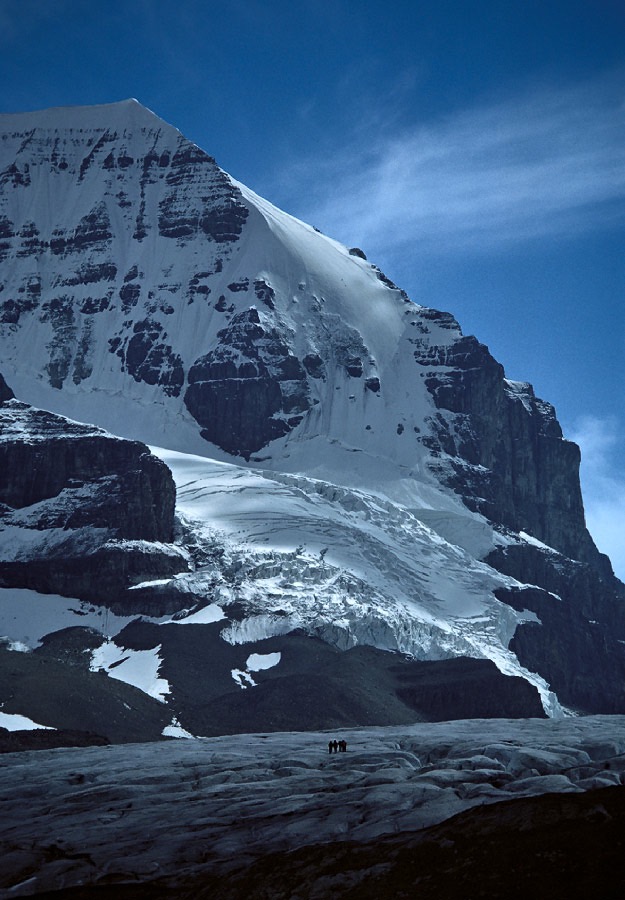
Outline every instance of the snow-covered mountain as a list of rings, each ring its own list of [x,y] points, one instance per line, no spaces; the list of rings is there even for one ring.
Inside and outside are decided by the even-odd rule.
[[[585,528],[576,446],[564,439],[552,406],[536,397],[530,385],[506,380],[503,368],[475,338],[464,335],[452,315],[416,305],[356,248],[348,249],[269,204],[222,171],[211,157],[134,100],[105,106],[58,109],[0,117],[0,338],[2,375],[19,400],[5,396],[4,446],[32,441],[14,425],[28,404],[151,446],[172,471],[177,488],[176,535],[141,568],[137,547],[126,554],[123,529],[107,535],[124,561],[122,580],[91,578],[48,565],[61,504],[83,502],[75,481],[89,494],[102,474],[64,470],[55,482],[59,493],[39,497],[11,494],[16,464],[4,466],[2,482],[0,631],[13,643],[32,646],[52,631],[32,628],[42,598],[25,590],[98,603],[120,617],[148,616],[116,638],[97,611],[83,622],[116,642],[89,639],[93,665],[120,676],[133,653],[151,652],[151,694],[169,698],[175,720],[192,719],[194,733],[208,733],[206,709],[234,691],[232,730],[251,720],[263,694],[268,711],[254,723],[269,728],[282,692],[295,699],[294,672],[314,694],[315,646],[333,654],[364,645],[432,662],[458,656],[493,661],[500,673],[522,678],[536,689],[549,715],[566,706],[598,712],[625,712],[625,593]],[[192,645],[208,689],[201,712],[194,681],[179,663]],[[394,681],[390,694],[404,697],[396,720],[428,707],[424,698],[410,706]],[[97,549],[83,533],[72,542],[93,559]],[[29,467],[54,466],[54,453],[28,462]],[[377,655],[371,671],[385,669],[387,657]],[[50,504],[55,496],[55,515],[32,503]],[[361,709],[349,724],[363,723]]]

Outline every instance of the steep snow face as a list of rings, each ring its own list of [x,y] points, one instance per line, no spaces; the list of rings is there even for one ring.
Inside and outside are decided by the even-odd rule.
[[[0,117],[0,256],[3,263],[0,306],[4,374],[20,399],[163,446],[225,458],[233,454],[272,467],[295,469],[314,460],[322,467],[353,473],[352,451],[357,451],[379,471],[381,459],[394,470],[424,472],[429,452],[420,441],[435,410],[415,348],[448,346],[461,336],[455,320],[417,307],[365,259],[289,216],[228,177],[209,156],[135,101],[117,104]],[[319,437],[330,452],[319,453]]]

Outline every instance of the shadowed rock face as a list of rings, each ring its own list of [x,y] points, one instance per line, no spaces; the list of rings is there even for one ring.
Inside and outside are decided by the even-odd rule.
[[[487,561],[499,570],[529,584],[541,585],[543,589],[529,587],[495,591],[497,597],[517,610],[526,609],[536,612],[539,622],[530,622],[518,626],[510,646],[523,665],[532,671],[539,671],[549,682],[564,704],[583,711],[591,710],[604,713],[622,712],[625,707],[625,658],[623,652],[625,637],[625,586],[614,577],[605,577],[589,564],[569,560],[545,549],[524,545],[514,545],[491,552]]]
[[[453,475],[445,476],[448,483],[462,495],[467,505],[493,521],[516,531],[525,531],[569,557],[605,567],[586,529],[579,478],[580,448],[563,438],[553,407],[535,396],[531,385],[506,381],[502,367],[474,337],[463,337],[447,347],[424,346],[414,354],[430,370],[425,382],[439,409],[454,413],[454,432],[443,418],[433,424],[436,436],[428,440],[432,449],[443,449],[452,455]],[[445,372],[438,372],[437,367],[445,367]]]
[[[298,631],[252,643],[231,645],[220,636],[224,622],[200,626],[157,625],[139,621],[130,623],[116,638],[118,645],[136,650],[158,648],[164,659],[160,672],[172,686],[178,719],[191,734],[208,736],[231,733],[354,727],[359,724],[378,725],[454,719],[472,716],[487,719],[502,717],[545,717],[537,690],[521,678],[502,675],[491,661],[465,658],[424,662],[362,645],[343,652],[321,640]],[[233,681],[232,671],[244,671],[251,653],[273,654],[280,659],[279,665],[253,673],[254,686],[244,690]]]
[[[257,309],[253,307],[233,317],[228,327],[219,332],[220,343],[217,348],[195,362],[189,372],[185,404],[202,429],[202,437],[234,455],[240,455],[248,459],[251,453],[261,448],[271,441],[288,433],[301,419],[310,406],[306,374],[299,360],[294,356],[277,328],[269,326],[262,322]]]
[[[120,358],[125,369],[137,381],[160,386],[167,396],[178,396],[184,383],[184,372],[181,359],[163,339],[163,326],[146,318],[135,323],[132,330],[132,336],[123,339],[118,336],[109,342],[109,346]]]
[[[124,470],[127,478],[140,472],[140,456],[146,453],[145,448],[110,436],[98,429],[72,422],[53,414],[13,400],[3,404],[0,410],[1,427],[0,456],[3,476],[0,485],[0,501],[16,509],[23,508],[58,495],[67,486],[117,475]],[[165,467],[153,457],[152,473],[148,462],[144,485],[139,478],[133,486],[140,492],[135,507],[130,509],[126,517],[122,509],[110,510],[113,520],[103,514],[91,522],[94,526],[117,527],[121,537],[171,540],[171,518],[173,511],[173,494],[159,491],[155,476],[156,471]],[[148,493],[150,515],[143,518],[137,513],[146,500]]]
[[[95,427],[83,425],[9,398],[0,407],[0,527],[15,528],[25,544],[0,561],[0,584],[110,602],[130,584],[152,577],[170,574],[185,567],[179,554],[162,546],[173,540],[175,488],[168,468],[141,444],[116,438]]]
[[[0,404],[6,401],[14,398],[14,394],[10,387],[7,384],[3,376],[0,373]]]
[[[440,411],[453,413],[452,426],[447,415],[431,421],[433,434],[422,439],[436,454],[443,450],[448,456],[438,470],[439,478],[460,494],[468,507],[485,515],[503,531],[527,532],[545,544],[544,548],[522,541],[490,551],[485,561],[497,570],[535,588],[495,591],[497,597],[517,610],[532,610],[540,621],[519,625],[509,646],[524,666],[542,675],[564,704],[578,710],[610,713],[625,710],[625,661],[622,650],[625,635],[625,586],[615,578],[608,558],[597,550],[586,527],[579,478],[580,448],[563,438],[553,407],[535,396],[531,385],[506,381],[503,368],[474,337],[464,337],[447,347],[423,346],[414,352],[429,369],[426,384]]]
[[[175,489],[168,468],[141,444],[116,438],[96,428],[75,423],[49,412],[35,409],[16,400],[9,400],[0,407],[0,502],[17,510],[59,496],[65,489],[76,490],[93,482],[94,500],[73,509],[65,520],[65,527],[89,526],[110,529],[117,538],[170,542],[173,537],[173,516],[175,500]]]

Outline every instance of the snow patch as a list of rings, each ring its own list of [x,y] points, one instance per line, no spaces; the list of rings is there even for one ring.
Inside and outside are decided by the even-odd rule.
[[[177,717],[173,717],[170,725],[164,727],[162,731],[162,736],[167,737],[187,739],[196,739],[194,735],[193,735],[181,726]]]
[[[519,532],[519,537],[531,545],[536,547],[547,551],[553,554],[559,553],[553,548],[545,544],[538,539],[524,531]]]
[[[56,730],[56,729],[36,723],[31,719],[25,716],[18,714],[11,714],[0,712],[0,727],[4,728],[10,731],[33,730],[37,729],[46,730]]]
[[[162,645],[146,650],[138,650],[126,649],[117,645],[114,641],[108,640],[92,651],[90,666],[92,672],[103,670],[111,677],[134,686],[163,703],[167,694],[171,693],[170,687],[167,680],[157,677],[162,661],[159,655]]]
[[[129,587],[129,590],[135,590],[153,587],[158,586],[162,586],[170,583],[174,579],[168,578],[163,579],[157,579],[140,583]]]
[[[226,618],[222,608],[216,604],[210,604],[195,612],[179,618],[171,618],[159,620],[159,624],[175,624],[179,625],[198,624],[210,624],[222,620]]]
[[[259,671],[268,669],[277,666],[281,659],[281,652],[273,652],[275,653],[263,654],[254,653],[249,656],[246,662],[247,671]]]
[[[511,379],[504,379],[504,386],[509,396],[520,401],[528,413],[532,413],[533,411],[531,402],[534,397],[533,388],[529,383],[510,380]]]
[[[2,638],[4,639],[0,639],[0,643],[3,643],[9,651],[20,652],[24,652],[26,653],[31,652],[31,648],[27,645],[19,641],[12,641]]]
[[[237,683],[240,688],[245,689],[249,686],[257,686],[251,675],[246,671],[238,669],[232,669],[231,673],[233,680]]]

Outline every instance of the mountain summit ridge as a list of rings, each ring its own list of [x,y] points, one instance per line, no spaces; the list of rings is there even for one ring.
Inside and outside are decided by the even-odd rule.
[[[234,640],[281,641],[299,629],[343,649],[364,643],[433,660],[455,655],[487,656],[508,674],[521,675],[540,687],[545,704],[554,712],[548,684],[565,705],[591,711],[625,711],[619,672],[625,671],[625,592],[586,530],[579,478],[579,450],[564,438],[552,405],[536,397],[530,385],[506,379],[503,367],[475,337],[464,335],[453,315],[415,304],[357,248],[349,249],[272,205],[223,171],[208,154],[134,100],[96,107],[25,114],[19,129],[11,117],[0,119],[0,342],[3,374],[18,400],[156,446],[178,480],[179,544],[191,569],[152,585],[137,572],[110,604],[137,612],[218,602],[235,617],[229,625],[210,623]],[[574,674],[578,654],[588,662],[582,678]],[[202,456],[206,463],[179,460],[177,452]],[[610,645],[609,663],[600,664],[601,647]]]
[[[98,130],[105,130],[121,123],[134,124],[143,121],[146,126],[154,122],[176,131],[175,126],[170,125],[147,107],[142,104],[135,98],[127,98],[122,100],[99,104],[78,106],[74,105],[52,107],[38,110],[0,113],[0,129],[4,132],[13,130],[17,127],[25,128],[92,128]]]

